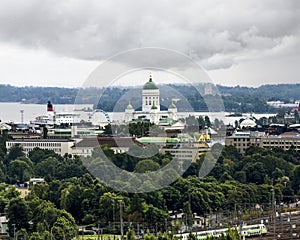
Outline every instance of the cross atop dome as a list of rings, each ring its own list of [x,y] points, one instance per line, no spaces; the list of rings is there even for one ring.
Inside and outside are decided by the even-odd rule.
[[[154,82],[152,80],[152,75],[150,72],[149,81],[144,84],[143,89],[146,90],[154,90],[158,89],[158,88]]]

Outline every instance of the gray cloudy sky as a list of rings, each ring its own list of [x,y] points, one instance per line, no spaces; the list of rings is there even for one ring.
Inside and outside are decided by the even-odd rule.
[[[133,48],[150,47],[168,48],[184,53],[202,65],[214,82],[225,85],[236,85],[257,86],[262,84],[283,83],[298,83],[300,74],[300,0],[226,0],[188,1],[176,0],[144,1],[121,0],[117,1],[59,0],[44,1],[36,0],[5,0],[0,3],[0,84],[52,86],[81,86],[91,71],[105,59],[113,55]]]

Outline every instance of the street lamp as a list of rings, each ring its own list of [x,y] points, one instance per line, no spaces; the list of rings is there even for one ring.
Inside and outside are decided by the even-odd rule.
[[[123,218],[122,217],[123,213],[122,204],[122,200],[119,200],[120,208],[120,226],[121,230],[120,228],[121,232],[121,240],[123,240],[124,233],[123,230]]]
[[[272,195],[272,203],[273,219],[273,224],[274,226],[273,225],[274,231],[274,235],[276,232],[276,203],[275,196],[275,192],[274,188],[271,189]]]
[[[20,110],[21,116],[21,124],[25,123],[24,122],[24,110]]]
[[[289,223],[290,235],[290,239],[292,240],[293,239],[292,228],[292,224],[291,215],[290,215],[287,220]]]
[[[16,239],[16,229],[15,225],[17,224],[12,224],[14,233],[14,240]]]
[[[50,239],[52,240],[53,238],[53,233],[52,233],[54,225],[53,227],[52,225],[50,232]]]
[[[97,233],[98,233],[97,236],[98,234],[97,240],[100,240],[100,224],[98,220],[98,226]]]
[[[113,201],[113,233],[115,233],[115,198]]]

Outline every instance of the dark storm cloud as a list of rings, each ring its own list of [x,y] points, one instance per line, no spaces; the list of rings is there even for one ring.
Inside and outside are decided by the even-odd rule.
[[[27,48],[39,48],[46,49],[59,55],[83,59],[91,59],[102,60],[119,52],[133,48],[148,47],[156,47],[172,49],[182,52],[203,64],[206,68],[211,69],[227,68],[242,61],[248,61],[256,58],[298,54],[299,44],[300,0],[267,0],[223,1],[219,0],[209,1],[139,1],[81,1],[77,0],[71,1],[10,0],[1,2],[0,15],[0,41],[21,45]],[[174,63],[170,62],[170,66]]]

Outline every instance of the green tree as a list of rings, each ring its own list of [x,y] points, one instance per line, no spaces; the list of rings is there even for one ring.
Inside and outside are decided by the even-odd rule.
[[[26,161],[26,158],[19,158],[10,162],[8,168],[8,175],[10,179],[11,182],[15,182],[19,181],[22,183],[23,183],[29,180],[33,175],[33,168],[31,163],[30,165],[30,160]]]
[[[143,219],[143,215],[144,207],[145,203],[143,198],[141,198],[139,194],[133,194],[133,196],[131,198],[130,208],[128,216],[128,220],[131,221],[137,222],[141,222],[145,219]]]
[[[129,228],[126,234],[126,239],[129,240],[135,240],[136,238],[135,239],[135,234],[134,230],[133,230]]]
[[[100,211],[103,216],[105,216],[107,221],[112,221],[113,219],[113,212],[114,210],[119,208],[119,204],[121,200],[122,201],[124,202],[124,198],[121,196],[111,192],[106,192],[101,196],[99,201],[100,205]]]
[[[144,236],[144,240],[156,240],[157,238],[153,235],[150,233],[149,229],[147,229],[146,234]]]
[[[31,160],[35,164],[40,162],[47,158],[52,157],[57,157],[55,158],[61,157],[52,150],[46,149],[41,149],[37,147],[38,148],[35,148],[31,151],[29,152],[28,156]]]
[[[102,134],[107,135],[112,135],[112,129],[111,124],[109,124],[105,126],[104,129],[104,133]]]
[[[220,183],[223,183],[229,180],[233,180],[233,179],[227,171],[225,172],[221,175],[221,176],[219,180]]]
[[[61,240],[61,239],[70,240],[74,238],[77,234],[77,231],[76,226],[74,220],[72,221],[64,216],[60,216],[54,224],[52,228],[52,232],[54,237],[54,239]]]
[[[151,203],[150,206],[149,204],[144,212],[145,220],[145,221],[151,224],[153,228],[154,226],[155,228],[155,223],[164,223],[167,218],[168,220],[168,214],[164,211],[156,207],[154,207]]]
[[[246,164],[244,168],[243,169],[246,173],[247,177],[247,181],[250,182],[261,184],[264,183],[264,178],[266,174],[266,171],[264,167],[263,163],[259,162],[254,162],[256,163],[250,163]]]
[[[179,208],[180,204],[181,195],[180,191],[175,188],[171,186],[168,186],[160,190],[162,194],[164,199],[165,199],[167,208],[169,210],[175,210]]]
[[[17,239],[28,239],[29,237],[29,236],[26,229],[23,228],[16,232]]]
[[[40,177],[53,176],[55,175],[56,169],[56,168],[59,163],[58,159],[54,157],[48,157],[47,159],[41,160],[36,164],[35,169],[36,176]]]
[[[284,109],[279,109],[277,114],[277,118],[281,120],[285,119],[284,118],[285,113],[286,113]]]
[[[242,239],[237,229],[235,228],[230,228],[228,231],[226,239],[229,240],[242,240]]]
[[[17,145],[13,145],[10,149],[8,154],[8,158],[9,160],[13,160],[19,157],[21,157],[25,156],[24,151],[23,153],[23,149],[20,145],[16,144]]]
[[[9,232],[10,236],[13,236],[14,229],[14,225],[17,231],[23,228],[27,229],[29,225],[29,208],[27,204],[24,199],[23,199],[19,197],[18,198],[14,198],[10,200],[8,207],[8,224]]]
[[[295,167],[293,171],[293,176],[292,185],[294,190],[296,191],[300,191],[300,165],[299,165]]]
[[[38,224],[41,230],[48,230],[50,231],[51,226],[52,226],[59,216],[59,210],[56,208],[55,208],[54,204],[48,201],[43,201],[34,209],[33,210],[33,217],[32,221],[34,225],[34,227],[38,228]]]
[[[193,216],[190,202],[188,201],[184,203],[183,206],[183,211],[185,215],[186,223],[189,228],[190,229],[191,229],[193,222],[192,223],[193,219]]]
[[[30,237],[29,240],[43,240],[47,238],[43,238],[39,232],[33,232]]]
[[[205,119],[205,124],[208,128],[209,126],[210,128],[211,124],[210,120],[208,116],[205,116],[204,121]]]
[[[160,165],[152,160],[148,159],[144,159],[146,160],[140,160],[136,165],[134,171],[137,172],[142,173],[156,171],[160,168]]]
[[[47,184],[39,183],[41,184],[36,184],[31,187],[31,194],[37,195],[36,196],[40,199],[44,199],[45,201],[48,197],[48,192],[49,188],[48,184]]]

